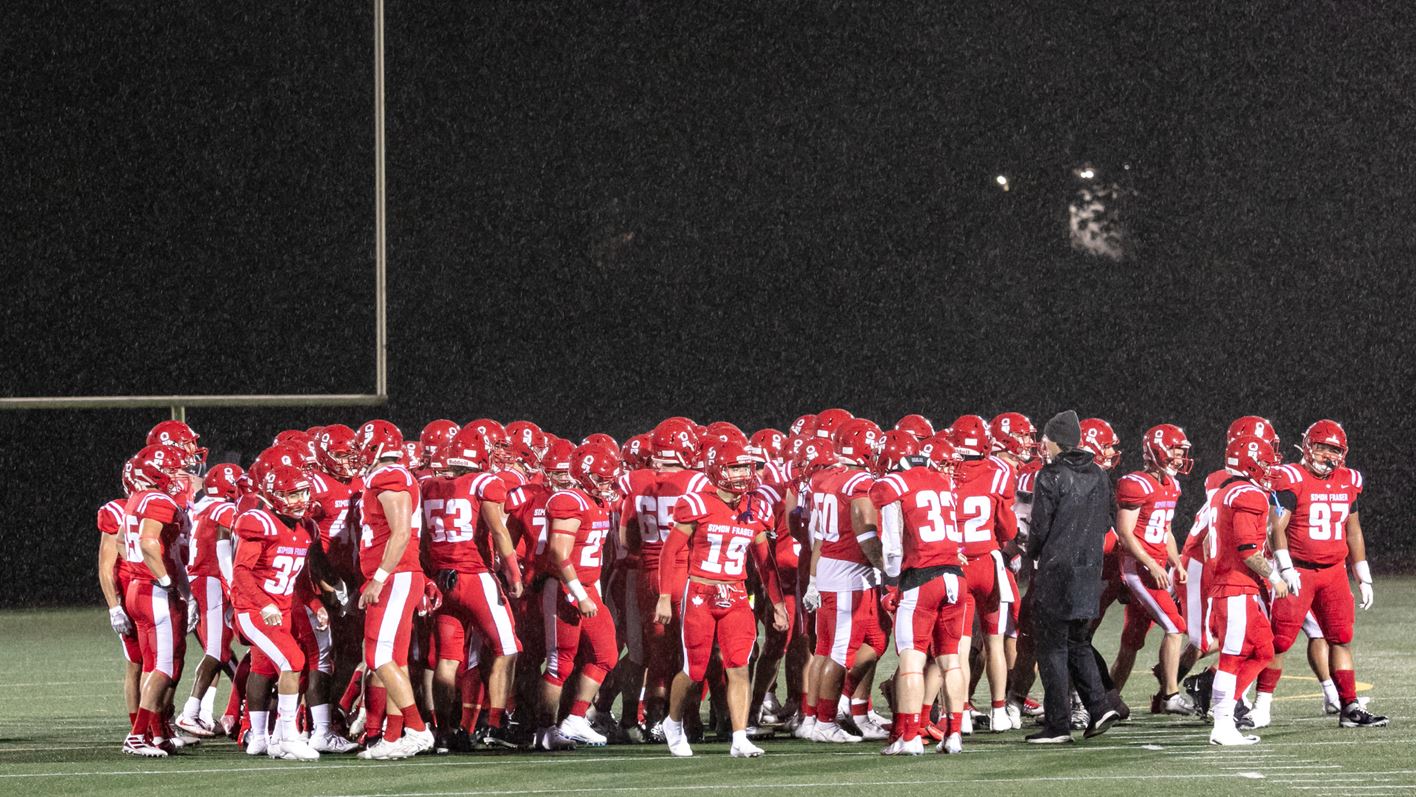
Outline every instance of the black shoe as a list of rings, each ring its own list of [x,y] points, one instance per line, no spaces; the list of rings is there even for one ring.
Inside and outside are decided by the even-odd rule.
[[[1114,709],[1110,709],[1103,712],[1085,731],[1084,738],[1092,738],[1100,735],[1104,733],[1120,719],[1119,713]]]
[[[435,732],[435,738],[433,750],[435,755],[448,755],[451,751],[451,746],[450,742],[451,734],[441,730]]]
[[[1058,731],[1044,728],[1036,732],[1025,737],[1025,742],[1036,744],[1051,744],[1070,743],[1074,741],[1070,731]]]
[[[1388,727],[1389,719],[1385,716],[1372,714],[1366,710],[1357,702],[1350,702],[1342,711],[1339,721],[1339,726],[1343,728],[1371,728]]]
[[[1183,679],[1182,686],[1191,697],[1196,707],[1198,715],[1202,717],[1207,715],[1210,709],[1211,694],[1215,673],[1212,669],[1189,676]]]
[[[1234,720],[1236,728],[1241,731],[1255,729],[1255,724],[1250,715],[1250,707],[1246,705],[1241,701],[1237,701],[1234,710]]]
[[[481,730],[481,743],[484,748],[494,750],[498,749],[515,750],[521,748],[508,727],[501,727],[495,728],[487,727]]]
[[[1112,690],[1111,695],[1113,699],[1112,703],[1117,716],[1117,721],[1121,722],[1125,722],[1129,720],[1131,716],[1131,709],[1120,696],[1116,690]]]

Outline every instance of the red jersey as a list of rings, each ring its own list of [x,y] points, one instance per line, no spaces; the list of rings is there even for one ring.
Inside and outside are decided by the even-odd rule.
[[[800,545],[789,532],[785,515],[785,506],[789,483],[764,481],[750,494],[754,508],[753,513],[764,520],[772,540],[776,562],[791,562],[799,556]]]
[[[874,482],[869,494],[871,500],[879,509],[896,502],[900,503],[903,522],[901,572],[917,568],[960,565],[958,556],[963,546],[963,537],[956,522],[950,479],[942,473],[926,468],[917,467],[892,473]]]
[[[1325,566],[1341,563],[1347,559],[1346,519],[1357,512],[1357,501],[1363,490],[1364,479],[1360,473],[1347,467],[1336,468],[1327,478],[1320,478],[1301,465],[1289,463],[1274,470],[1272,489],[1278,502],[1291,516],[1286,528],[1288,550],[1294,560]]]
[[[379,568],[391,533],[383,507],[378,497],[382,492],[408,492],[411,497],[410,537],[403,553],[391,572],[421,572],[419,551],[422,523],[422,515],[419,485],[410,471],[401,465],[387,465],[364,477],[365,484],[360,501],[362,520],[360,566],[364,578],[370,579]]]
[[[1014,509],[1016,490],[1015,478],[1009,465],[996,457],[964,460],[956,467],[954,489],[958,521],[962,528],[965,555],[972,559],[989,554],[1017,536],[1017,521]]]
[[[106,503],[99,508],[97,516],[97,527],[101,534],[116,535],[122,530],[126,503],[126,499],[115,499]]]
[[[506,469],[495,472],[494,476],[503,483],[505,491],[509,491],[528,483],[526,477],[519,471],[512,469]]]
[[[258,612],[266,605],[273,604],[287,614],[290,610],[298,582],[307,578],[304,570],[311,542],[309,528],[305,522],[296,522],[292,527],[268,509],[255,509],[239,514],[233,533],[239,539],[233,570],[232,600],[234,611]]]
[[[546,514],[546,504],[553,492],[546,484],[531,482],[508,492],[505,506],[508,516],[508,529],[513,538],[524,579],[529,581],[533,575],[535,564],[546,548],[548,531],[548,522]]]
[[[659,553],[673,528],[674,507],[681,496],[690,493],[706,493],[714,492],[706,477],[698,471],[684,469],[675,471],[664,471],[656,473],[653,494],[656,533],[653,545],[646,544],[641,553],[645,572],[658,567]],[[686,547],[678,553],[675,564],[680,573],[687,565],[689,552]],[[647,542],[650,533],[641,528],[641,533]]]
[[[1243,562],[1255,554],[1265,554],[1268,508],[1268,495],[1252,482],[1232,475],[1217,495],[1219,507],[1215,532],[1217,540],[1216,555],[1212,561],[1213,576],[1207,597],[1213,598],[1260,593],[1262,579]]]
[[[141,525],[144,520],[152,520],[162,524],[158,539],[162,548],[162,558],[168,575],[177,581],[185,570],[181,567],[178,547],[178,541],[187,522],[186,512],[166,493],[146,489],[130,496],[125,504],[123,523],[124,573],[131,579],[146,582],[156,582],[152,572],[146,565],[139,545]]]
[[[202,498],[196,505],[193,526],[192,558],[188,571],[190,576],[199,576],[222,577],[216,553],[216,546],[219,527],[232,529],[236,518],[236,503],[227,500]]]
[[[662,548],[663,541],[660,536],[655,492],[658,481],[658,472],[648,468],[641,468],[629,472],[622,477],[619,486],[624,497],[621,518],[621,524],[627,526],[632,518],[637,525],[642,548],[653,548],[657,560],[657,551]]]
[[[1017,467],[1016,486],[1016,493],[1025,494],[1031,494],[1034,490],[1037,474],[1042,468],[1044,463],[1040,457],[1035,457]]]
[[[1222,483],[1234,475],[1222,469],[1209,473],[1204,482],[1205,502],[1197,512],[1191,528],[1182,546],[1181,556],[1208,562],[1215,554],[1215,544],[1214,527],[1217,520],[1219,508],[1217,497]]]
[[[575,537],[570,558],[578,580],[585,584],[598,582],[601,572],[604,543],[610,534],[611,526],[608,509],[598,500],[591,497],[580,489],[559,490],[551,495],[546,505],[546,512],[552,523],[559,519],[575,519],[580,521]]]
[[[814,539],[822,540],[821,558],[837,560],[860,564],[868,564],[857,539],[857,531],[853,529],[851,517],[851,501],[868,497],[875,480],[865,471],[838,465],[820,471],[811,478],[812,506],[811,525]]]
[[[327,474],[311,471],[307,474],[311,487],[311,504],[310,517],[314,519],[319,539],[327,549],[332,546],[346,546],[352,543],[349,532],[350,508],[352,492],[351,486]]]
[[[763,518],[752,511],[750,499],[745,498],[736,506],[727,505],[717,494],[701,493],[687,493],[676,504],[673,518],[676,523],[697,524],[689,540],[688,572],[690,576],[715,581],[744,582],[747,577],[746,564],[754,538],[768,528]]]
[[[1164,567],[1168,559],[1166,543],[1170,533],[1177,503],[1181,492],[1178,482],[1172,477],[1167,477],[1164,481],[1149,472],[1137,471],[1124,476],[1117,482],[1116,491],[1117,505],[1123,509],[1139,509],[1133,534],[1146,552],[1159,566]]]
[[[476,472],[453,478],[442,477],[427,480],[423,485],[423,509],[425,525],[429,532],[428,545],[428,565],[435,570],[453,569],[465,573],[481,573],[489,570],[479,545],[478,527],[485,533],[485,526],[480,519],[483,501],[505,503],[507,496],[505,482],[492,473]]]

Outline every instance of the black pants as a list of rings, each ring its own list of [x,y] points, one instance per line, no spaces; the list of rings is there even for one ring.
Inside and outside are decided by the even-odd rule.
[[[1044,712],[1047,730],[1059,733],[1068,733],[1070,724],[1070,691],[1074,684],[1090,715],[1097,717],[1109,707],[1109,698],[1103,684],[1091,643],[1092,632],[1090,620],[1070,620],[1053,617],[1041,612],[1034,612],[1032,622],[1038,668],[1044,688]]]

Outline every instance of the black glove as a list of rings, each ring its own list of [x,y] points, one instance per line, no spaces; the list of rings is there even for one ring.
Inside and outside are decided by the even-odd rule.
[[[444,593],[452,591],[456,586],[458,579],[458,571],[451,569],[447,569],[438,571],[435,581]]]

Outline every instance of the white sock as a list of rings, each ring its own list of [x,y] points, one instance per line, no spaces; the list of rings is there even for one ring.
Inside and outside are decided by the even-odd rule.
[[[312,738],[317,738],[326,734],[329,732],[331,713],[330,704],[325,704],[315,705],[310,707],[313,722],[313,726],[311,734]]]
[[[1270,693],[1258,692],[1254,702],[1254,708],[1259,709],[1268,707],[1272,700],[1272,694]]]
[[[1321,682],[1321,686],[1324,696],[1326,702],[1336,705],[1340,705],[1340,700],[1338,691],[1333,680],[1329,679]]]
[[[189,696],[186,701],[182,714],[183,717],[189,719],[195,719],[199,716],[198,713],[201,707],[201,699],[195,697]]]
[[[249,734],[249,738],[253,740],[265,739],[268,735],[269,711],[249,711],[251,724]]]
[[[213,711],[217,693],[216,687],[214,683],[206,691],[200,700],[200,712],[198,716],[209,724],[213,722]]]
[[[734,747],[750,745],[750,741],[746,732],[746,730],[735,730],[732,734],[732,743]]]
[[[277,737],[284,739],[292,739],[297,736],[296,723],[296,717],[299,706],[299,696],[297,692],[293,694],[278,694],[278,718]]]

